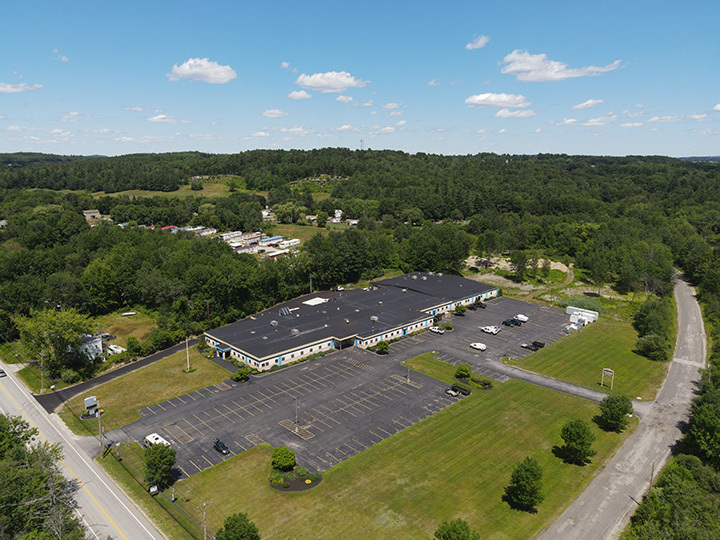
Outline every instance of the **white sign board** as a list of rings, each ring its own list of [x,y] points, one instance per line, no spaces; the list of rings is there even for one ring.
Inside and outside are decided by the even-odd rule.
[[[97,407],[98,404],[96,396],[91,396],[89,397],[84,399],[84,403],[85,409],[91,409]]]

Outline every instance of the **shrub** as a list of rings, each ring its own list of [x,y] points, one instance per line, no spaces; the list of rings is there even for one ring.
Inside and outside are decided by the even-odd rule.
[[[300,476],[304,476],[306,475],[308,471],[306,470],[308,469],[303,466],[299,466],[295,468],[296,473]]]
[[[493,387],[493,384],[491,380],[483,377],[478,376],[473,374],[470,378],[471,383],[472,383],[479,387],[479,388],[488,389]]]
[[[448,321],[439,325],[439,327],[445,330],[451,330],[453,329],[453,325],[452,322]]]
[[[469,379],[472,374],[472,370],[470,365],[466,363],[462,363],[458,365],[455,373],[455,377],[459,379]]]
[[[289,471],[295,466],[295,452],[284,446],[280,446],[273,451],[271,459],[273,468],[283,471]]]
[[[455,314],[459,316],[462,316],[466,314],[467,308],[463,305],[458,303],[455,307]]]
[[[565,444],[561,449],[566,462],[583,465],[593,456],[597,453],[592,447],[595,437],[588,423],[580,419],[568,421],[562,428],[561,435]]]
[[[286,489],[290,487],[290,484],[287,482],[283,482],[282,487]]]
[[[636,352],[641,355],[646,357],[650,360],[664,362],[670,359],[670,349],[668,341],[659,335],[653,333],[639,337],[636,343]]]
[[[308,474],[308,479],[312,481],[312,482],[316,482],[320,480],[321,478],[321,474],[316,472],[315,472]]]
[[[380,354],[387,354],[389,350],[389,343],[386,341],[380,341],[377,346],[377,353]]]
[[[73,369],[68,368],[61,371],[61,377],[62,381],[68,384],[72,384],[80,380],[80,375]]]
[[[622,395],[616,394],[605,397],[601,402],[599,406],[601,413],[599,418],[599,422],[603,428],[612,431],[620,432],[627,427],[629,421],[626,415],[633,413],[633,408],[632,403],[629,397]]]
[[[245,366],[237,370],[233,376],[233,380],[237,382],[242,382],[247,381],[249,377],[251,372],[251,367]]]

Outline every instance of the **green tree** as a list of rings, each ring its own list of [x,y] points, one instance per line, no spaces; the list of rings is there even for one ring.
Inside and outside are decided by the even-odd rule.
[[[524,279],[527,269],[529,261],[529,257],[526,251],[522,250],[513,250],[510,256],[510,264],[513,269],[515,277],[518,281],[522,281]]]
[[[698,453],[708,461],[717,467],[720,466],[720,405],[717,403],[706,402],[699,405],[694,408],[688,431],[688,437],[689,441],[694,447],[698,449]]]
[[[280,446],[273,451],[271,458],[273,468],[283,471],[291,470],[295,464],[295,452],[284,446]]]
[[[250,375],[252,371],[250,367],[246,366],[242,366],[244,367],[239,368],[233,376],[233,380],[237,382],[243,382],[249,379]]]
[[[561,431],[561,436],[565,444],[561,449],[564,458],[566,462],[582,465],[586,464],[589,459],[597,453],[592,447],[595,437],[589,424],[586,421],[579,419],[566,422]]]
[[[601,414],[599,418],[599,424],[605,429],[612,431],[621,432],[626,428],[629,422],[627,415],[633,414],[633,406],[630,398],[624,395],[614,394],[606,397],[602,400],[599,406]]]
[[[142,351],[142,346],[136,336],[128,336],[126,344],[126,350],[131,356],[136,357],[140,355]]]
[[[455,373],[455,377],[461,379],[469,379],[472,374],[472,369],[469,363],[462,363],[458,365]]]
[[[534,458],[527,457],[513,469],[509,485],[505,489],[505,495],[503,498],[511,507],[522,510],[532,512],[536,512],[536,508],[544,500],[544,496],[542,492],[542,468]]]
[[[377,352],[380,354],[387,354],[389,350],[389,344],[387,341],[381,340],[377,345]]]
[[[13,319],[19,331],[22,344],[25,351],[30,358],[40,362],[43,376],[46,371],[53,375],[59,374],[62,369],[68,365],[73,355],[77,354],[77,347],[82,343],[82,335],[91,331],[91,324],[87,316],[80,314],[76,309],[69,309],[65,311],[56,311],[48,308],[38,311],[31,311],[29,317],[18,316]]]
[[[253,522],[249,520],[245,513],[236,513],[226,518],[223,527],[216,534],[214,538],[217,540],[260,540],[261,537],[257,528]]]
[[[464,305],[460,304],[455,305],[455,310],[454,310],[456,315],[461,316],[465,315],[467,309]]]
[[[318,211],[317,214],[317,227],[322,228],[326,227],[328,217],[328,213],[323,211]]]
[[[162,489],[173,483],[173,474],[172,470],[176,462],[176,451],[170,446],[163,444],[154,444],[145,450],[144,457],[144,472],[146,481],[151,485],[155,485]]]
[[[434,537],[438,540],[480,540],[480,535],[478,532],[471,530],[468,523],[464,520],[460,518],[451,521],[447,520],[443,521],[435,532]]]

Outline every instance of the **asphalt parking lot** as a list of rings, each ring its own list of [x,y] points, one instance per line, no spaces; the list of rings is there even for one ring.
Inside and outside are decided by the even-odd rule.
[[[425,332],[391,343],[389,356],[380,356],[364,350],[352,348],[333,353],[316,360],[264,375],[239,384],[229,380],[140,410],[141,420],[106,435],[109,439],[142,441],[146,435],[156,432],[172,443],[177,452],[177,463],[183,477],[193,475],[258,444],[267,443],[274,447],[285,445],[296,452],[298,462],[312,470],[323,471],[456,402],[444,392],[447,385],[424,375],[407,370],[400,362],[427,351],[436,351],[436,357],[450,364],[470,363],[475,372],[500,382],[508,381],[508,376],[496,368],[502,356],[522,357],[532,352],[519,346],[537,340],[548,344],[564,336],[569,317],[562,311],[502,297],[488,301],[487,308],[469,312],[463,317],[453,317],[454,330],[441,335]],[[520,313],[530,319],[520,327],[504,327],[501,322]],[[213,449],[215,436],[227,444],[231,454],[225,457]],[[489,325],[499,325],[502,329],[497,335],[483,333],[479,328]],[[469,348],[472,341],[487,344],[485,352]]]
[[[109,431],[108,438],[140,441],[154,431],[171,442],[177,453],[177,463],[183,477],[197,473],[253,446],[265,442],[275,447],[284,445],[296,451],[298,462],[312,470],[323,471],[458,401],[445,393],[447,385],[424,375],[410,372],[391,357],[382,357],[359,349],[346,349],[316,360],[237,384],[230,380],[142,409],[140,420],[122,429],[125,438]],[[228,445],[231,455],[223,456],[213,449],[213,440],[216,436]]]

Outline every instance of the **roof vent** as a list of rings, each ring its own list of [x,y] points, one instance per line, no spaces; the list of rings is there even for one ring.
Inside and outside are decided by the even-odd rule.
[[[270,323],[270,325],[274,327],[278,326],[278,321],[274,320],[271,320]]]
[[[422,278],[420,278],[424,281],[427,280],[427,276],[422,276]]]
[[[412,274],[411,279],[416,280],[417,280],[417,275],[413,275]]]
[[[404,287],[402,290],[403,293],[406,293],[407,291],[406,287],[405,289]]]
[[[438,277],[442,277],[444,275],[440,272],[438,273],[437,274]]]
[[[377,322],[378,321],[378,317],[374,315],[370,317],[370,320],[374,322]]]
[[[382,301],[378,301],[378,305],[382,305],[384,303]]]
[[[345,320],[344,318],[344,320],[346,324],[350,324],[350,320],[346,318]]]
[[[254,334],[257,332],[254,330],[253,330],[249,333]]]
[[[269,338],[267,336],[263,336],[262,338],[263,340],[267,340]]]
[[[299,330],[295,328],[291,329],[291,336],[295,337],[296,336],[299,334]]]

